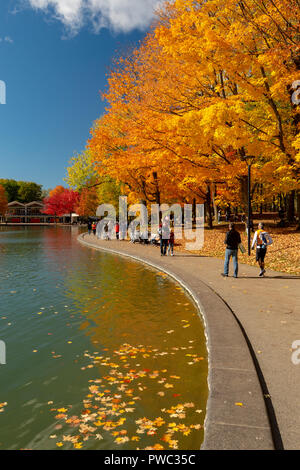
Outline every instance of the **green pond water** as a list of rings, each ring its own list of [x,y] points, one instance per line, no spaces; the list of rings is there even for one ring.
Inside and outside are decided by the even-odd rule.
[[[77,242],[78,228],[64,227],[0,227],[0,339],[6,347],[6,364],[0,365],[0,449],[97,449],[101,450],[162,449],[198,450],[203,440],[203,428],[208,391],[207,380],[207,353],[203,325],[195,305],[179,285],[166,276],[152,269],[120,257],[83,247]],[[3,350],[0,362],[4,363]]]

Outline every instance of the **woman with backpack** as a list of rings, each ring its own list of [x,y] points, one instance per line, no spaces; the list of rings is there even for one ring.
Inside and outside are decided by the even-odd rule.
[[[258,229],[255,233],[252,243],[252,248],[253,250],[256,244],[256,260],[260,266],[260,270],[259,277],[263,277],[266,271],[265,268],[265,258],[267,251],[267,247],[273,243],[273,241],[269,233],[264,230],[264,226],[263,222],[258,224]]]

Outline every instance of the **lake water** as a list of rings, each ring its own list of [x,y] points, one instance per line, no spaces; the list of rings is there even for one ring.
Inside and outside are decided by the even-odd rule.
[[[6,345],[6,365],[0,365],[0,449],[153,449],[199,449],[203,439],[203,426],[208,393],[207,378],[207,353],[203,325],[196,307],[180,286],[162,273],[123,258],[83,247],[77,242],[78,228],[64,227],[0,227],[0,338]]]

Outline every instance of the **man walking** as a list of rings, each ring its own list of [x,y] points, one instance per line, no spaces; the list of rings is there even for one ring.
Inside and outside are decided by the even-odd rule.
[[[88,221],[88,235],[90,235],[92,230],[92,223],[89,219]]]
[[[170,229],[169,225],[167,221],[164,221],[162,226],[161,229],[161,238],[160,242],[161,252],[161,256],[165,256],[167,251],[168,243],[170,236]]]
[[[265,268],[265,262],[264,262],[267,251],[267,246],[272,245],[273,241],[269,233],[264,230],[264,226],[263,222],[258,224],[258,229],[255,233],[252,243],[252,249],[254,249],[256,243],[256,261],[259,263],[260,269],[259,277],[263,277],[266,271]]]
[[[232,256],[234,268],[234,277],[237,278],[238,276],[238,247],[241,242],[241,238],[239,232],[235,228],[234,223],[229,223],[229,230],[226,234],[225,240],[226,248],[225,252],[224,273],[222,273],[222,277],[228,277],[229,269],[229,265],[230,259]]]

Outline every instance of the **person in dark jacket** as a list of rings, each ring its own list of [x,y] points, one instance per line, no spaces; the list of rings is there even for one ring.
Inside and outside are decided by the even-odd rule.
[[[92,223],[89,219],[88,224],[88,233],[90,236],[92,229]]]
[[[175,238],[174,231],[173,228],[170,233],[168,247],[167,254],[173,256],[174,256],[174,242]]]
[[[169,225],[167,221],[166,221],[162,224],[161,231],[160,239],[161,241],[161,256],[165,256],[167,252],[167,249],[170,236],[170,229]]]
[[[238,276],[238,248],[241,241],[241,237],[239,233],[235,228],[235,226],[232,222],[229,226],[229,230],[226,234],[225,240],[226,248],[225,252],[224,273],[222,273],[222,277],[228,277],[229,269],[229,265],[230,259],[232,256],[234,268],[234,277],[237,278]]]

